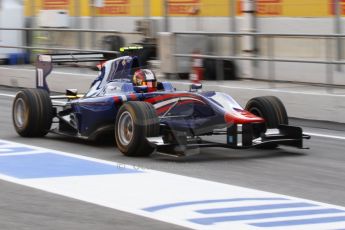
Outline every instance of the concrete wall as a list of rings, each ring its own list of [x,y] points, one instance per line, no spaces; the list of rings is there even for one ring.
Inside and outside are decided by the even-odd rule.
[[[22,13],[23,7],[18,3],[14,1],[8,0],[2,0],[0,3],[0,27],[15,27],[19,28],[24,27],[24,17]],[[0,31],[0,45],[4,45],[17,46],[23,45],[23,33],[19,31]],[[0,58],[7,58],[8,54],[13,53],[18,53],[23,51],[16,49],[0,48]]]

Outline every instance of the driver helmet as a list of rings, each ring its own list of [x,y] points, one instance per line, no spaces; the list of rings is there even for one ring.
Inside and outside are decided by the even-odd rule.
[[[142,69],[135,71],[133,78],[133,84],[136,86],[145,86],[148,88],[148,92],[156,91],[157,89],[157,82],[156,77],[152,70],[146,69]]]

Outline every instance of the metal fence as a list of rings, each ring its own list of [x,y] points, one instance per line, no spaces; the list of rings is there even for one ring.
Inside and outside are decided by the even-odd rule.
[[[62,52],[66,51],[71,52],[99,52],[113,54],[118,53],[118,48],[116,50],[104,47],[102,40],[106,36],[120,36],[124,38],[124,46],[128,41],[129,43],[138,42],[142,39],[142,34],[138,32],[123,32],[111,30],[100,30],[78,29],[47,28],[0,28],[0,31],[19,31],[24,33],[22,45],[0,45],[0,48],[11,48],[28,50],[29,53],[56,52]]]
[[[325,81],[322,83],[332,85],[333,83],[333,66],[336,66],[337,71],[341,71],[345,61],[343,58],[342,47],[342,41],[345,37],[345,34],[289,34],[267,33],[221,33],[199,32],[174,32],[173,36],[187,35],[190,36],[198,36],[203,35],[209,37],[214,37],[225,36],[237,41],[238,46],[233,49],[230,55],[217,55],[205,53],[196,55],[200,58],[216,60],[218,70],[223,68],[223,64],[222,60],[245,61],[251,62],[252,67],[258,65],[262,62],[268,62],[267,68],[268,76],[268,80],[276,80],[276,63],[280,62],[285,63],[321,64],[326,65]],[[294,39],[294,41],[305,41],[302,39],[317,40],[322,40],[325,47],[323,48],[324,53],[318,57],[307,57],[299,58],[295,57],[289,58],[282,57],[282,54],[276,52],[277,45],[276,44],[279,39],[288,39],[286,38]],[[260,45],[257,50],[250,53],[242,52],[241,46],[241,38],[246,37],[255,37],[261,45],[265,44],[265,53]],[[190,60],[195,57],[195,54],[189,53],[174,53],[172,55],[178,58],[187,58]],[[216,79],[223,80],[224,78],[222,71],[217,71],[217,75]],[[255,78],[255,73],[253,73],[252,78]],[[175,44],[176,48],[180,44]]]
[[[325,75],[327,76],[324,84],[333,84],[333,74],[332,65],[339,66],[338,70],[341,70],[341,66],[345,64],[341,51],[342,49],[341,44],[336,40],[345,38],[345,34],[287,34],[265,33],[232,33],[190,32],[175,32],[175,36],[183,35],[194,36],[192,35],[198,36],[202,35],[210,37],[227,37],[237,40],[236,44],[241,44],[241,38],[246,37],[255,37],[264,44],[266,44],[265,52],[256,52],[249,55],[241,52],[241,48],[236,47],[232,51],[232,55],[217,55],[206,53],[197,55],[201,58],[216,60],[217,66],[219,70],[223,69],[221,60],[250,61],[254,66],[261,62],[268,62],[267,69],[269,80],[276,80],[276,62],[315,64],[322,64],[327,66]],[[284,58],[275,52],[277,40],[282,38],[305,39],[321,39],[325,41],[325,52],[322,57],[316,58]],[[64,47],[47,45],[45,46],[36,46],[33,44],[27,44],[23,46],[18,46],[0,45],[0,48],[16,48],[21,49],[60,52],[64,51],[81,52],[93,52],[116,53],[116,51],[112,51],[101,49],[88,49],[83,45],[76,45],[73,47]],[[0,28],[0,30],[11,30],[29,32],[41,32],[50,33],[54,32],[59,33],[93,33],[119,35],[128,35],[141,36],[138,32],[124,33],[118,31],[104,30],[65,29],[29,28]],[[189,53],[174,53],[173,56],[180,58],[186,58],[191,59],[196,55]],[[217,78],[219,80],[225,79],[222,71],[218,71]],[[82,46],[82,49],[77,48]],[[75,40],[80,42],[80,40]]]

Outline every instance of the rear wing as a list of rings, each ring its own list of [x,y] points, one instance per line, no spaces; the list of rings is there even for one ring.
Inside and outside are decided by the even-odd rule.
[[[52,71],[54,63],[67,63],[90,62],[100,62],[109,60],[109,54],[105,53],[61,53],[57,54],[42,54],[37,56],[36,69],[36,88],[44,89],[49,92],[49,88],[47,84],[46,79]]]

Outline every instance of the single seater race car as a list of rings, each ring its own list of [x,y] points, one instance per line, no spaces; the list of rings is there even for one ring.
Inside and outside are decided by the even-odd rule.
[[[38,55],[36,67],[36,89],[23,89],[18,92],[13,103],[13,124],[18,134],[24,137],[43,137],[49,132],[78,138],[94,140],[104,135],[109,136],[115,136],[115,141],[118,149],[126,156],[148,156],[156,150],[175,156],[183,156],[186,151],[191,148],[208,147],[220,147],[237,149],[258,147],[265,148],[274,148],[281,145],[303,148],[303,140],[310,137],[303,134],[301,127],[289,126],[287,112],[282,102],[274,96],[257,97],[249,100],[244,109],[230,96],[224,93],[211,91],[205,92],[201,91],[201,85],[192,84],[189,91],[178,91],[168,82],[158,82],[152,70],[142,68],[136,56],[123,56],[103,63],[99,75],[85,95],[78,95],[77,90],[67,89],[65,95],[51,96],[46,80],[47,76],[51,73],[54,63],[58,63],[78,61],[100,61],[105,60],[101,54],[76,54],[70,55],[56,54],[54,55]],[[221,142],[206,141],[204,137],[221,134],[225,141]],[[56,103],[56,100],[63,100],[63,103]]]

